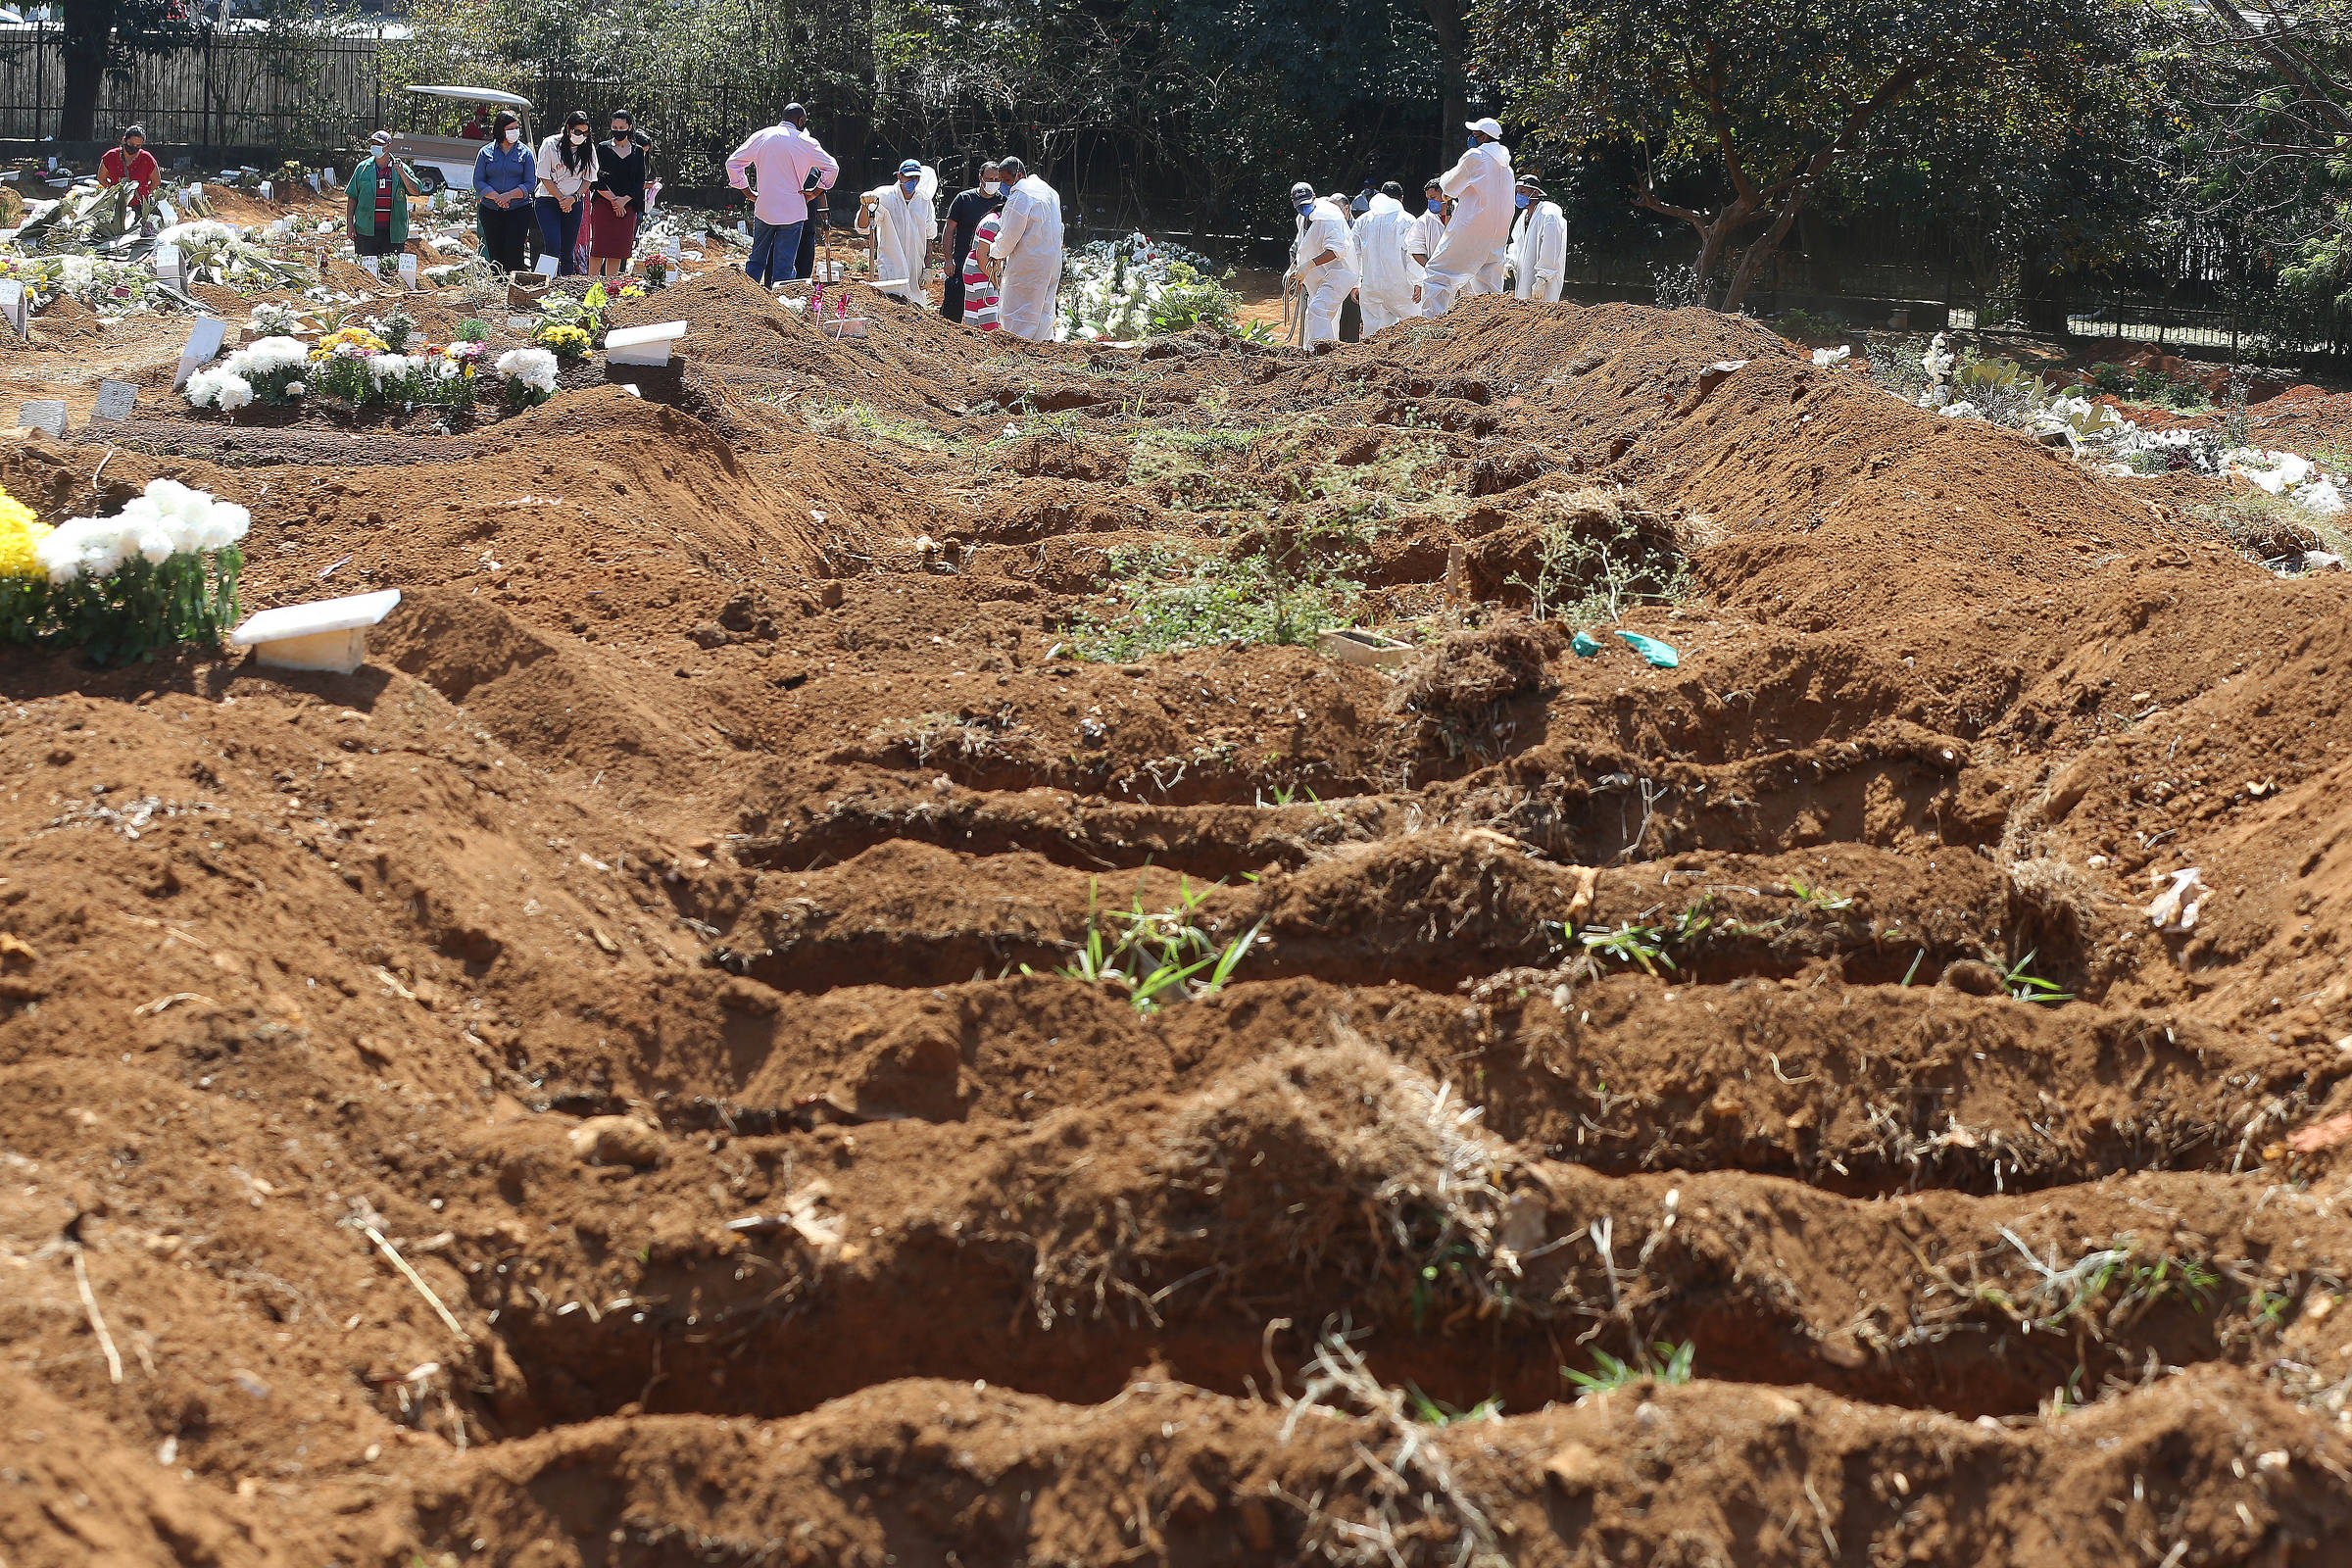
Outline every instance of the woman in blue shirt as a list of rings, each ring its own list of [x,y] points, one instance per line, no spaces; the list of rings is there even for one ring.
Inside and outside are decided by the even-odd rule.
[[[520,119],[511,111],[502,111],[496,119],[490,142],[476,155],[472,183],[478,196],[477,219],[485,257],[496,267],[508,271],[523,270],[526,239],[534,224],[533,205],[537,174],[533,153],[522,141]]]

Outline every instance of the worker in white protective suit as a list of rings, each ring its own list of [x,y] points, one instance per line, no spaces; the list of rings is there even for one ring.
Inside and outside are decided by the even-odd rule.
[[[1372,197],[1366,214],[1356,221],[1353,234],[1358,257],[1360,304],[1363,335],[1368,337],[1404,318],[1417,315],[1416,292],[1420,284],[1422,269],[1414,260],[1414,247],[1419,244],[1420,220],[1404,213],[1401,186],[1392,180]]]
[[[1459,297],[1475,292],[1498,292],[1514,211],[1512,201],[1514,182],[1508,149],[1500,143],[1501,127],[1492,117],[1469,122],[1469,147],[1462,159],[1439,180],[1440,189],[1452,205],[1436,251],[1430,255],[1424,279],[1421,316],[1431,318],[1446,314]]]
[[[1320,344],[1339,342],[1341,307],[1358,285],[1356,256],[1345,204],[1317,196],[1306,182],[1293,186],[1290,199],[1298,217],[1298,232],[1286,283],[1295,285],[1305,299],[1305,344],[1310,350]]]
[[[1064,231],[1059,194],[1040,177],[1029,173],[1023,160],[1010,156],[998,161],[1007,189],[998,236],[991,248],[992,259],[1003,266],[999,284],[1001,331],[1033,342],[1052,342],[1056,334],[1055,302],[1063,265]]]
[[[909,158],[901,165],[895,182],[861,195],[856,225],[858,233],[871,235],[875,246],[876,279],[882,290],[922,308],[929,304],[924,285],[938,229],[934,199],[938,184],[937,171]]]
[[[1543,189],[1531,175],[1517,180],[1514,201],[1519,213],[1509,250],[1515,298],[1555,302],[1561,297],[1568,230],[1561,208],[1545,199]]]

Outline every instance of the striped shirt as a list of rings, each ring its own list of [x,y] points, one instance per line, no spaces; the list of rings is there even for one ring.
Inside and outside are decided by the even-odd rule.
[[[989,213],[975,227],[972,235],[974,254],[967,254],[963,266],[964,305],[963,324],[984,332],[999,330],[999,296],[976,255],[977,244],[985,241],[993,248],[1001,234],[1002,213]]]

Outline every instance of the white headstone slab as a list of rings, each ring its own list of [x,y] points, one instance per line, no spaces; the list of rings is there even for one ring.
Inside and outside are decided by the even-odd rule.
[[[552,278],[558,274],[562,262],[561,256],[553,252],[541,255],[534,265],[534,270],[541,276]]]
[[[353,672],[365,662],[365,629],[380,622],[401,600],[399,589],[385,590],[266,611],[250,617],[229,634],[231,647],[256,647],[258,662],[288,668]]]
[[[316,194],[320,191],[320,177],[318,172],[311,171],[307,176],[309,185]]]
[[[116,379],[101,379],[95,401],[93,413],[93,420],[119,421],[128,416],[135,406],[136,388],[133,384]]]
[[[50,156],[47,160],[47,166],[49,171],[53,172],[59,170],[60,166],[58,158],[54,156]]]
[[[191,182],[186,188],[186,193],[189,198],[196,200],[203,200],[204,188],[202,182]]]
[[[333,166],[328,166],[323,172],[324,183],[333,184],[338,183]]]
[[[220,352],[225,334],[225,322],[220,318],[207,316],[199,318],[192,328],[188,342],[182,353],[173,382],[174,391],[183,388],[195,371],[211,362]]]
[[[404,290],[415,290],[417,285],[417,259],[414,254],[403,252],[399,257],[399,273]]]
[[[614,329],[607,333],[606,350],[608,363],[658,367],[668,364],[671,344],[685,335],[687,322],[680,320],[638,327]]]
[[[155,274],[159,280],[174,287],[182,286],[182,267],[180,253],[176,244],[166,243],[156,246],[151,258]]]
[[[708,231],[704,229],[699,229],[689,232],[686,242],[699,246],[707,244]],[[674,251],[675,241],[671,242]]]
[[[662,253],[673,263],[679,261],[681,256],[681,248],[680,243],[675,237],[664,240],[662,247]]]
[[[27,334],[26,310],[26,298],[23,282],[15,279],[0,279],[0,313],[21,336]]]
[[[748,222],[739,220],[738,225],[739,233],[748,240],[751,236],[751,230]]]
[[[158,199],[158,214],[161,225],[168,228],[178,223],[178,213],[174,205],[168,200]]]
[[[19,424],[43,431],[60,438],[66,434],[68,424],[67,406],[63,400],[36,400],[24,402],[21,406]]]
[[[265,180],[260,183],[259,191],[261,199],[266,202],[274,201],[273,188],[273,181]]]

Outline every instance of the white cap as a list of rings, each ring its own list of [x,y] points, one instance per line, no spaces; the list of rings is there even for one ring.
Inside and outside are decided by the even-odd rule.
[[[1464,128],[1482,133],[1498,142],[1502,137],[1503,132],[1499,122],[1491,116],[1466,123]]]

